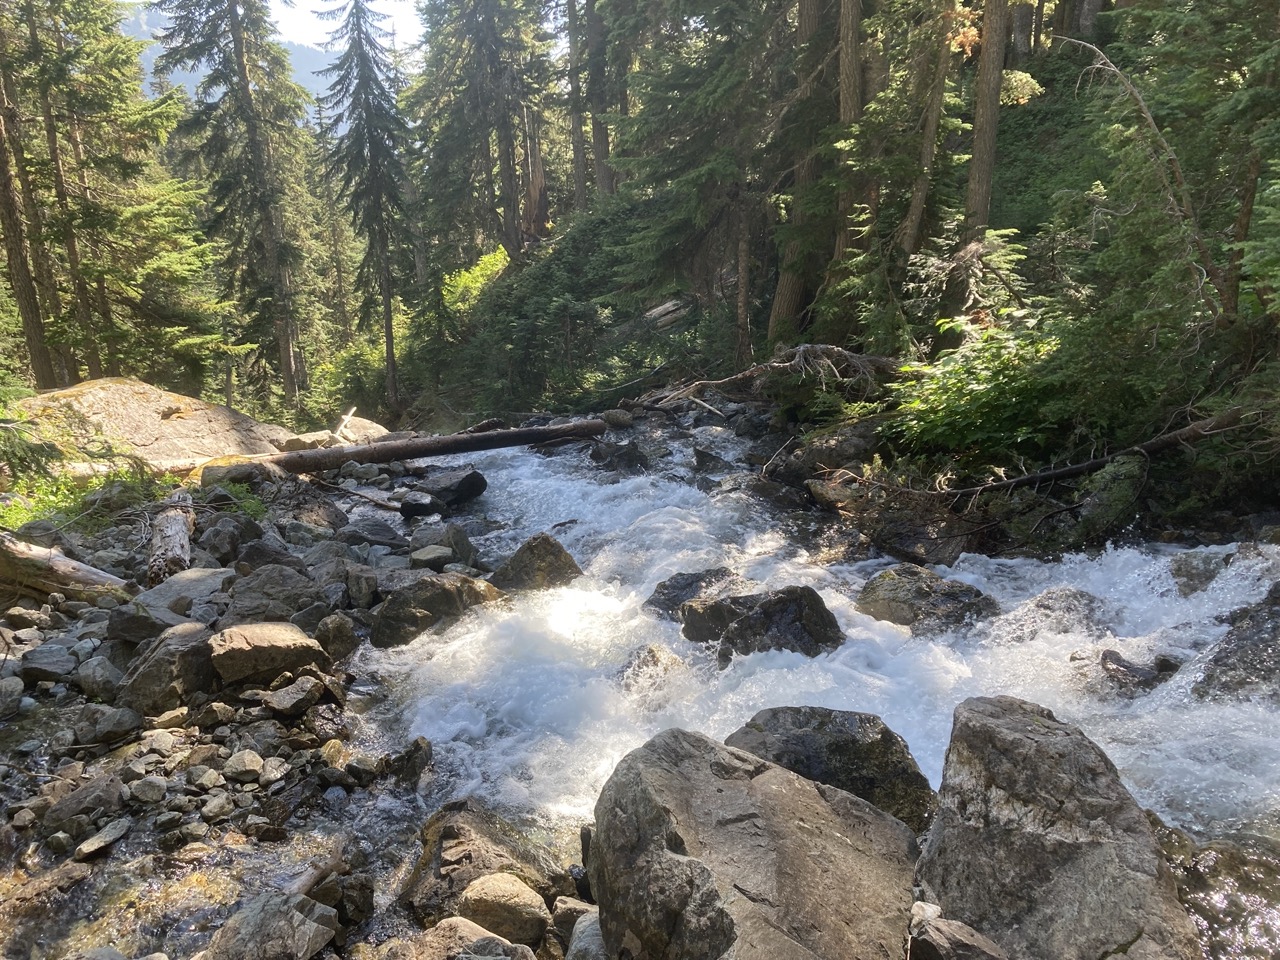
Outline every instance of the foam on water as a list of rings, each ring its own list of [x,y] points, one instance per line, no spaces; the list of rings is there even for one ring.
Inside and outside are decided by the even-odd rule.
[[[1213,616],[1259,599],[1276,577],[1276,558],[1263,553],[1238,557],[1206,591],[1182,598],[1168,570],[1169,549],[1119,548],[1051,563],[966,556],[944,574],[967,581],[998,599],[1011,627],[1018,627],[1019,605],[1053,587],[1074,587],[1102,599],[1102,624],[1021,624],[1029,631],[1021,643],[1001,642],[1000,625],[924,638],[857,612],[853,597],[883,562],[820,566],[763,509],[745,497],[707,495],[678,477],[644,476],[607,484],[599,470],[570,456],[545,460],[514,450],[468,457],[491,481],[479,509],[505,527],[477,541],[483,552],[498,559],[531,534],[576,520],[554,531],[587,573],[569,587],[513,597],[509,603],[474,609],[443,633],[426,635],[405,648],[369,653],[366,666],[393,685],[410,732],[434,742],[439,797],[474,794],[553,826],[589,820],[598,790],[622,756],[661,729],[681,725],[722,739],[763,707],[813,705],[877,713],[907,741],[928,778],[938,785],[955,704],[972,695],[1010,694],[1040,703],[1085,729],[1112,758],[1138,800],[1181,826],[1212,833],[1236,827],[1273,832],[1280,803],[1280,754],[1274,708],[1253,703],[1209,704],[1193,699],[1184,675],[1135,701],[1116,698],[1098,684],[1097,655],[1108,646],[1139,662],[1158,650],[1192,657],[1225,631]],[[641,609],[657,583],[673,574],[724,565],[768,588],[807,583],[819,591],[849,638],[838,651],[813,659],[785,651],[754,654],[718,671],[714,653],[684,640],[677,626]],[[680,658],[626,674],[631,658],[652,644]]]

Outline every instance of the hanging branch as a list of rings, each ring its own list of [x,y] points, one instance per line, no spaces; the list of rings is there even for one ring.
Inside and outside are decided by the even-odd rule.
[[[1138,112],[1166,166],[1159,168],[1170,201],[1189,230],[1200,261],[1199,266],[1214,288],[1223,304],[1230,303],[1229,288],[1221,270],[1216,264],[1201,232],[1188,185],[1178,157],[1162,133],[1139,90],[1125,74],[1097,47],[1084,41],[1065,37],[1060,42],[1075,44],[1091,52],[1095,59],[1091,69],[1103,71],[1115,77]],[[1205,293],[1203,297],[1207,307],[1216,321],[1220,321],[1221,306]],[[1174,180],[1170,184],[1169,172]]]

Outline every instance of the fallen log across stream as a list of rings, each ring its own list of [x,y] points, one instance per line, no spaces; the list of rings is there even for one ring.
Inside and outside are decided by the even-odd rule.
[[[381,463],[552,442],[562,440],[591,438],[602,435],[608,428],[603,420],[586,420],[555,426],[495,430],[481,433],[412,438],[399,440],[303,450],[246,459],[247,462],[269,465],[293,473],[312,473],[339,468],[346,462]]]

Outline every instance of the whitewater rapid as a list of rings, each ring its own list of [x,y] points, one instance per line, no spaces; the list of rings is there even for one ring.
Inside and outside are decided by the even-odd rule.
[[[1270,548],[1242,553],[1205,591],[1182,598],[1169,571],[1170,547],[1117,547],[1052,563],[967,556],[935,571],[975,585],[1001,603],[1000,624],[925,638],[858,612],[854,601],[864,582],[892,560],[826,565],[811,531],[741,493],[704,492],[692,483],[692,448],[680,444],[650,474],[617,479],[577,454],[546,458],[515,449],[468,456],[490,484],[471,512],[489,519],[492,532],[472,537],[483,557],[497,562],[533,533],[550,530],[578,561],[585,575],[570,586],[512,597],[507,603],[474,608],[455,624],[393,651],[366,650],[357,668],[392,693],[366,728],[432,740],[435,753],[434,801],[474,795],[553,830],[589,821],[601,786],[623,755],[662,729],[678,725],[722,739],[766,706],[811,705],[875,713],[905,739],[932,784],[940,782],[953,708],[969,696],[1008,694],[1046,705],[1064,720],[1078,724],[1109,754],[1135,798],[1170,822],[1204,836],[1242,830],[1280,836],[1280,753],[1276,708],[1261,703],[1206,703],[1192,697],[1193,663],[1156,691],[1127,701],[1099,682],[1098,655],[1109,647],[1140,663],[1161,652],[1191,661],[1227,630],[1214,617],[1263,598],[1280,566]],[[812,659],[788,651],[738,657],[721,672],[714,652],[683,639],[679,626],[641,608],[659,582],[675,574],[725,566],[764,589],[806,584],[819,592],[849,639],[837,651]],[[1101,627],[1080,622],[1049,630],[1018,606],[1053,587],[1076,587],[1102,600]],[[701,427],[694,441],[730,457],[740,444],[728,431]],[[625,671],[634,656],[652,645],[665,652],[649,670]]]

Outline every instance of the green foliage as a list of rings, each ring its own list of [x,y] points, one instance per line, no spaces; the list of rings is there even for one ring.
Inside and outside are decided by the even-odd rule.
[[[903,368],[905,377],[893,390],[899,404],[898,415],[887,423],[886,432],[915,449],[969,453],[980,451],[983,456],[1035,453],[1043,454],[1053,437],[1053,424],[1044,422],[1041,413],[1047,392],[1037,376],[1058,346],[1056,339],[1038,330],[1030,317],[1011,314],[1004,318],[1010,326],[978,325],[966,319],[939,322],[942,330],[963,335],[963,344],[929,364],[913,364]]]
[[[0,498],[0,528],[12,531],[27,523],[39,520],[52,521],[60,527],[84,533],[93,533],[109,525],[120,513],[143,507],[163,498],[177,483],[173,477],[154,478],[133,470],[126,469],[94,476],[85,481],[64,472],[30,474],[9,493]]]

